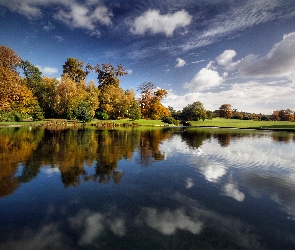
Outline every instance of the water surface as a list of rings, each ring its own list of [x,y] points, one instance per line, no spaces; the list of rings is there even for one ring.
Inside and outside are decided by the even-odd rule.
[[[199,249],[238,249],[295,249],[295,133],[245,130],[198,129],[192,128],[172,128],[111,130],[98,130],[94,128],[57,130],[45,130],[41,128],[4,128],[0,129],[0,249]]]

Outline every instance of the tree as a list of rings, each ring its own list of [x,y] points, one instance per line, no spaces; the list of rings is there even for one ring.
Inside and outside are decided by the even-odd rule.
[[[145,82],[138,87],[139,88],[137,89],[141,91],[141,96],[139,100],[139,104],[141,109],[141,113],[144,118],[159,119],[170,115],[169,110],[161,104],[161,100],[168,94],[166,90],[158,88],[156,88],[155,84],[154,84],[150,82]]]
[[[2,67],[9,70],[14,72],[17,73],[17,68],[22,61],[22,60],[18,54],[15,51],[8,47],[3,45],[0,45],[0,67]]]
[[[67,58],[67,60],[63,66],[63,75],[67,75],[75,82],[80,82],[85,80],[90,71],[91,67],[90,65],[87,65],[84,70],[84,67],[85,63],[79,59],[73,58],[69,57],[71,58]]]
[[[273,113],[270,118],[272,120],[290,121],[294,121],[294,112],[290,109],[285,109],[287,110],[280,109],[282,110],[277,110],[273,111]]]
[[[227,119],[232,117],[233,111],[232,106],[229,104],[224,104],[222,105],[221,105],[219,109],[219,113],[220,117],[227,118]]]
[[[99,88],[103,88],[104,86],[108,86],[112,85],[119,88],[120,82],[118,78],[119,76],[123,76],[128,74],[128,73],[121,64],[115,69],[112,64],[102,64],[102,66],[97,65],[94,67],[88,65],[89,69],[91,69],[99,75],[97,76]]]
[[[50,118],[57,117],[57,110],[56,106],[57,94],[57,88],[59,84],[59,82],[56,78],[44,77],[42,81],[42,85],[40,85],[40,91],[38,94],[38,102],[44,113],[45,118]]]
[[[84,85],[77,85],[68,75],[64,75],[62,78],[60,83],[57,88],[56,102],[56,106],[55,106],[57,114],[61,117],[63,118],[70,119],[76,119],[76,113],[75,113],[80,103],[86,99],[86,95],[87,95],[86,91],[83,86]]]
[[[40,91],[40,85],[41,85],[43,80],[42,76],[42,72],[40,71],[38,67],[36,67],[33,65],[28,61],[22,61],[20,65],[20,66],[23,70],[25,77],[24,81],[27,86],[34,94],[37,98]]]
[[[196,120],[197,121],[201,119],[204,120],[206,119],[206,111],[203,105],[200,101],[197,101],[192,104],[188,104],[187,106],[183,108],[182,115],[184,120],[188,120],[192,121]]]
[[[106,85],[100,88],[99,99],[100,103],[98,108],[100,112],[106,113],[113,119],[117,119],[118,117],[122,117],[126,115],[127,109],[125,101],[126,97],[123,89],[114,85],[110,85],[108,86]]]
[[[87,87],[86,85],[86,98],[85,100],[88,104],[90,108],[92,116],[96,115],[95,114],[95,112],[99,106],[99,93],[100,93],[99,89],[95,86],[94,81],[90,81],[88,85]]]
[[[126,112],[126,116],[131,119],[134,120],[140,119],[141,118],[141,114],[139,105],[135,97],[135,93],[134,93],[133,89],[129,90],[126,90],[125,93],[125,97],[126,99],[125,104],[127,109]]]

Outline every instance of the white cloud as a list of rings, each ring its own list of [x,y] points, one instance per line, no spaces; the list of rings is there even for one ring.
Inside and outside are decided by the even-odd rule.
[[[226,70],[231,71],[238,70],[241,74],[241,76],[246,77],[264,78],[265,77],[286,77],[293,80],[295,83],[295,50],[293,49],[295,46],[295,32],[283,36],[282,40],[274,45],[267,55],[263,57],[259,57],[256,55],[251,54],[238,61],[234,62],[233,59],[236,56],[236,52],[233,50],[226,50],[220,55],[216,57],[216,61],[220,66],[224,66]]]
[[[54,74],[58,72],[58,69],[53,67],[43,67],[39,65],[36,65],[36,67],[38,67],[40,71],[44,74],[46,74],[50,75]]]
[[[193,64],[201,63],[202,62],[207,61],[205,60],[200,60],[191,62]]]
[[[273,47],[267,55],[261,58],[256,59],[252,56],[253,60],[249,64],[249,60],[245,62],[241,61],[240,71],[244,76],[251,77],[269,77],[269,76],[294,78],[295,70],[295,49],[294,51],[295,43],[295,32],[283,36],[283,40],[278,43],[273,46]]]
[[[79,244],[83,246],[91,245],[94,241],[98,239],[101,234],[106,230],[111,230],[115,235],[122,236],[126,234],[125,220],[121,218],[115,218],[113,217],[109,219],[101,213],[91,211],[86,209],[80,211],[77,215],[68,219],[71,228],[78,231],[80,236],[79,240]]]
[[[133,73],[132,69],[129,69],[125,70],[129,73],[127,74],[130,75]]]
[[[162,212],[157,210],[153,208],[143,208],[139,217],[138,220],[143,220],[147,225],[165,235],[173,235],[178,229],[191,232],[193,234],[200,234],[202,230],[203,222],[195,221],[187,215],[185,213],[184,209],[178,209],[174,211],[171,211],[167,209]]]
[[[232,71],[232,70],[236,69],[236,68],[240,62],[241,61],[235,62],[233,62],[233,58],[236,56],[236,52],[233,50],[225,50],[222,54],[216,57],[216,60],[219,65],[224,66],[226,70]]]
[[[55,14],[55,18],[65,23],[66,24],[71,27],[82,28],[93,31],[97,30],[96,29],[96,23],[98,22],[105,25],[109,25],[112,24],[111,17],[114,15],[104,6],[100,6],[96,7],[93,11],[88,6],[84,5],[76,4],[71,4],[69,10],[66,11],[62,10]]]
[[[287,5],[290,3],[286,1],[268,1],[263,0],[261,1],[249,1],[237,2],[238,4],[233,3],[226,9],[215,16],[210,13],[210,19],[202,21],[199,25],[206,27],[204,32],[197,32],[188,39],[187,42],[179,46],[184,50],[190,50],[212,44],[231,34],[235,35],[235,32],[274,20],[281,19],[286,19],[294,16],[295,12],[291,10],[287,12],[285,9],[291,7]],[[208,11],[202,6],[204,10],[203,12]],[[209,7],[208,10],[212,10]]]
[[[294,102],[293,101],[295,94],[295,86],[291,84],[286,84],[289,82],[280,81],[263,83],[259,81],[246,81],[231,85],[228,90],[223,90],[219,92],[210,92],[206,93],[195,91],[181,95],[176,94],[170,90],[167,97],[161,102],[165,107],[170,106],[177,110],[182,110],[187,104],[191,104],[197,100],[202,102],[207,110],[215,110],[219,108],[222,103],[230,103],[232,106],[240,111],[269,114],[278,109],[284,109],[288,108],[295,110]]]
[[[183,67],[186,65],[186,61],[180,58],[178,58],[176,59],[177,65],[175,66],[176,68]]]
[[[190,82],[185,83],[183,87],[192,91],[200,91],[212,88],[217,87],[224,82],[224,78],[221,76],[219,74],[214,68],[211,61],[207,66],[206,68],[202,68],[194,77]]]
[[[244,201],[245,197],[245,194],[243,192],[239,191],[237,186],[233,184],[229,183],[228,183],[222,187],[222,189],[225,195],[231,197],[236,200],[240,202]]]
[[[6,7],[12,11],[24,15],[28,18],[38,18],[43,15],[42,8],[44,5],[46,7],[55,5],[66,9],[60,10],[53,15],[57,20],[61,21],[67,25],[74,28],[83,28],[92,31],[98,32],[96,25],[97,23],[105,25],[109,25],[113,23],[111,19],[113,15],[111,11],[106,7],[102,5],[97,1],[87,1],[87,4],[79,4],[75,1],[59,0],[53,0],[49,1],[45,0],[32,0],[28,1],[10,0],[2,0],[0,4]],[[48,26],[48,25],[43,28],[47,30],[52,28],[52,25]]]
[[[187,178],[186,181],[186,188],[188,189],[194,186],[194,182],[193,182],[192,178]]]
[[[207,181],[215,183],[218,182],[219,179],[227,173],[226,168],[222,165],[218,163],[210,163],[207,165],[205,165],[200,168],[200,170],[205,177],[205,178]]]
[[[184,10],[178,11],[172,14],[161,15],[159,10],[148,10],[140,16],[135,19],[132,24],[130,29],[132,33],[137,34],[144,34],[149,31],[153,34],[163,33],[167,36],[172,36],[175,30],[180,27],[185,27],[191,23],[192,17],[188,12]]]

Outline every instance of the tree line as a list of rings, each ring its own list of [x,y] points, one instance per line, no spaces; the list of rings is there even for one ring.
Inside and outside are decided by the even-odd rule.
[[[26,119],[41,120],[45,118],[60,118],[74,120],[80,120],[84,122],[90,121],[94,118],[105,120],[110,119],[127,118],[135,120],[140,118],[162,120],[168,123],[178,124],[186,121],[212,119],[214,117],[219,117],[241,119],[255,119],[294,120],[294,113],[291,109],[276,111],[270,116],[266,116],[246,113],[233,110],[231,104],[224,104],[216,111],[206,110],[201,102],[198,101],[188,105],[178,112],[172,107],[165,108],[161,103],[162,99],[166,97],[168,93],[166,90],[158,88],[152,82],[144,82],[136,89],[141,92],[137,99],[133,89],[124,90],[120,86],[120,82],[119,78],[128,74],[128,73],[121,64],[116,67],[110,64],[98,64],[94,66],[90,64],[85,65],[82,60],[75,58],[68,57],[63,66],[63,72],[60,79],[43,76],[39,68],[33,65],[28,60],[24,61],[17,53],[17,52],[6,46],[0,45],[0,121],[21,121]],[[92,80],[87,83],[86,78],[91,71],[97,75],[97,84]],[[19,75],[21,71],[23,76]]]

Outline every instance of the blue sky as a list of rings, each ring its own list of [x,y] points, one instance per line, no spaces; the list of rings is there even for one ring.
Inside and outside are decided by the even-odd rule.
[[[178,110],[196,101],[201,101],[207,110],[215,110],[225,103],[229,103],[236,109],[241,111],[271,114],[273,110],[290,108],[295,111],[295,0],[239,0],[235,1],[209,0],[164,0],[160,1],[150,0],[104,0],[0,0],[0,43],[13,49],[24,59],[39,67],[45,76],[58,77],[62,74],[62,66],[68,57],[78,58],[87,63],[94,64],[110,63],[114,65],[122,64],[129,74],[120,78],[122,88],[136,90],[139,85],[146,81],[153,82],[157,87],[166,89],[169,94],[162,103],[166,106],[171,106]],[[87,80],[96,79],[94,75],[89,75]]]

